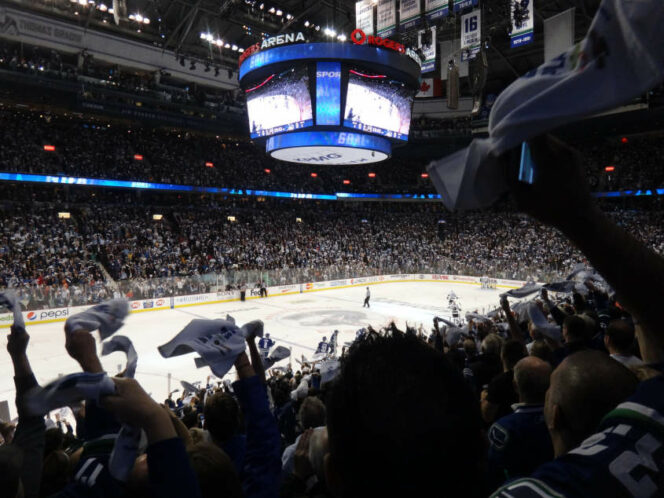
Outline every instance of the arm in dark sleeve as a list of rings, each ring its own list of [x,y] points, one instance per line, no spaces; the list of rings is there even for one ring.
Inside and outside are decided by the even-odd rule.
[[[18,424],[12,444],[20,448],[23,452],[23,465],[21,473],[21,478],[23,485],[25,498],[38,497],[41,478],[43,455],[45,443],[45,425],[43,416],[26,416],[22,409],[22,398],[27,390],[39,384],[31,372],[29,375],[15,376],[14,380],[17,394],[16,405],[19,412]]]
[[[150,483],[153,490],[153,495],[162,498],[201,498],[199,485],[195,474],[191,466],[183,443],[180,438],[170,438],[150,445],[147,449],[147,459]]]
[[[281,468],[280,454],[281,446],[280,436],[276,421],[270,410],[265,386],[257,375],[234,382],[233,387],[243,412],[247,426],[246,431],[246,448],[242,478],[243,489],[247,498],[260,497],[278,497]]]

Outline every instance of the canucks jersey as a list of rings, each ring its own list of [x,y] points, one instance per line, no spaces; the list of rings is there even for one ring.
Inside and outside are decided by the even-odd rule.
[[[642,382],[634,395],[605,416],[599,428],[599,432],[586,439],[580,446],[567,454],[541,466],[528,478],[516,480],[500,488],[491,496],[497,498],[544,498],[563,497],[570,498],[595,496],[602,497],[646,497],[661,496],[664,484],[664,377],[660,376]]]

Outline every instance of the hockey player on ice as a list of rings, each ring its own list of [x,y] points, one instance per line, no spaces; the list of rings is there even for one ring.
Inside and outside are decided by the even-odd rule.
[[[270,338],[270,334],[266,333],[258,342],[258,348],[261,358],[263,361],[267,360],[269,353],[270,349],[275,345],[275,341]]]

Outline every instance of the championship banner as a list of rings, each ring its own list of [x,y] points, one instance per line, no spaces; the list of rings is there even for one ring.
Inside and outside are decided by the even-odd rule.
[[[430,23],[440,18],[448,16],[449,12],[449,0],[425,0],[425,14],[427,19]]]
[[[479,0],[453,0],[453,12],[456,13],[464,9],[473,7],[477,7],[479,4]]]
[[[461,50],[461,60],[464,61],[474,57],[479,52],[481,45],[481,11],[478,9],[461,17],[461,42],[460,46]]]
[[[371,0],[356,1],[356,28],[362,30],[366,34],[370,36],[374,35],[373,6]]]
[[[534,36],[534,5],[533,0],[511,0],[511,31],[510,35],[511,41],[510,46],[512,48],[524,45],[533,42]]]
[[[436,37],[436,28],[435,26],[429,29],[431,35],[431,39],[425,39],[429,37],[424,35],[428,30],[418,30],[418,46],[421,50],[424,58],[421,68],[421,72],[424,73],[430,72],[434,70],[436,65],[437,48]]]
[[[400,30],[405,31],[419,24],[421,13],[420,0],[401,0],[400,11]]]
[[[377,8],[377,35],[384,37],[388,37],[392,35],[396,32],[396,0],[379,0]]]

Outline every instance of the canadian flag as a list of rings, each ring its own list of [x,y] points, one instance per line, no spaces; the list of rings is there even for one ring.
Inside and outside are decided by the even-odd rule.
[[[443,87],[442,80],[438,78],[423,78],[421,81],[419,90],[415,97],[419,98],[442,97],[443,93]]]

